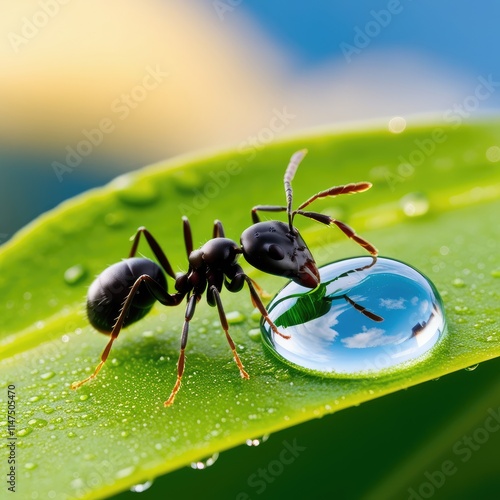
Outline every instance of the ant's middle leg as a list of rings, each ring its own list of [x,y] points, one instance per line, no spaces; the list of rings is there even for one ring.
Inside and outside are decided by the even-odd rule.
[[[197,302],[200,300],[200,296],[196,294],[191,294],[188,298],[185,315],[185,319],[182,330],[180,351],[177,366],[177,379],[169,397],[164,403],[165,407],[172,405],[177,394],[180,388],[185,366],[185,350],[187,343],[189,328],[189,324],[194,314]]]
[[[229,327],[225,313],[223,307],[219,291],[215,285],[212,285],[207,291],[207,295],[212,295],[218,310],[220,322],[222,327],[224,331],[229,345],[232,351],[234,359],[239,369],[242,378],[248,379],[249,377],[248,373],[246,372],[242,363],[237,353],[235,345],[229,333]]]

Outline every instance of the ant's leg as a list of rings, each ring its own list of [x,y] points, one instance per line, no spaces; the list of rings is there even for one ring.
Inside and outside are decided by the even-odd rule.
[[[141,275],[133,284],[126,298],[122,308],[110,334],[110,338],[101,355],[101,360],[92,375],[83,380],[71,384],[71,389],[76,389],[96,377],[107,359],[113,343],[119,335],[128,312],[134,297],[142,283],[146,283],[149,290],[155,298],[165,305],[171,306],[176,305],[181,302],[185,294],[178,293],[173,295],[168,294],[165,289],[161,286],[152,278],[148,275]]]
[[[246,282],[247,282],[251,295],[252,302],[255,307],[259,309],[259,311],[271,328],[274,333],[280,336],[285,339],[289,339],[291,337],[280,332],[269,316],[266,308],[262,302],[258,293],[255,287],[256,286],[260,289],[253,280],[246,275],[243,275]]]
[[[133,238],[133,242],[131,250],[129,254],[129,258],[133,257],[136,253],[138,246],[141,234],[145,234],[144,235],[151,249],[164,270],[168,275],[175,279],[176,276],[166,256],[160,246],[156,240],[148,230],[144,227],[139,227],[134,237]]]
[[[239,369],[241,377],[246,379],[250,378],[248,374],[245,370],[236,350],[235,345],[229,333],[229,326],[227,320],[220,297],[219,291],[213,284],[208,291],[208,292],[212,294],[215,300],[219,314],[220,322],[226,336],[226,338],[231,349],[232,350],[234,359]]]
[[[342,295],[341,297],[345,299],[347,302],[364,315],[376,322],[382,322],[383,318],[375,314],[359,304],[354,301],[346,295]]]
[[[187,254],[188,259],[193,250],[193,245],[192,234],[190,224],[188,218],[185,216],[182,217],[183,225],[183,230],[185,246]]]
[[[225,237],[225,234],[224,229],[222,224],[219,220],[215,220],[214,223],[213,234],[213,238]]]
[[[177,367],[177,379],[169,397],[164,403],[165,407],[173,404],[176,395],[180,388],[185,365],[185,348],[187,343],[189,327],[189,323],[194,314],[196,305],[199,298],[199,296],[192,294],[188,299],[185,315],[185,319],[181,337],[181,344]]]
[[[261,221],[257,213],[257,211],[275,212],[282,212],[287,211],[287,207],[283,206],[257,205],[259,206],[254,206],[251,211],[252,220],[254,224],[255,224]]]
[[[360,182],[358,183],[352,183],[344,185],[339,186],[335,186],[328,189],[320,192],[314,195],[307,200],[298,207],[297,211],[301,210],[313,202],[317,199],[328,197],[334,197],[343,194],[351,194],[358,193],[366,191],[372,187],[372,184],[368,182]]]
[[[321,223],[328,225],[335,224],[346,236],[354,241],[367,250],[371,255],[375,257],[378,255],[378,251],[373,245],[363,238],[357,235],[355,231],[351,227],[344,223],[326,215],[314,212],[305,212],[301,210],[298,210],[294,212]]]

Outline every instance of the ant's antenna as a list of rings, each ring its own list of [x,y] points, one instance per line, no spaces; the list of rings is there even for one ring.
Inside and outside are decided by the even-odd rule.
[[[285,192],[287,203],[287,211],[288,219],[290,230],[293,234],[293,220],[294,214],[292,211],[292,206],[293,192],[291,184],[292,181],[299,165],[307,153],[307,149],[302,149],[293,154],[291,158],[285,173],[284,178],[284,182]]]

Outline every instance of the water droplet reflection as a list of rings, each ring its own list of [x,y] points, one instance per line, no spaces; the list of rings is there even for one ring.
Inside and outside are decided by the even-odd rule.
[[[201,470],[211,466],[216,462],[219,456],[219,453],[215,453],[209,457],[205,459],[194,462],[191,463],[191,468],[198,470]]]
[[[375,264],[371,266],[372,258],[359,257],[329,264],[320,269],[321,285],[314,290],[309,290],[292,282],[285,286],[272,301],[268,308],[271,318],[283,334],[290,335],[291,339],[285,339],[271,332],[266,322],[262,324],[265,341],[278,355],[300,367],[331,374],[374,373],[420,357],[434,346],[445,329],[445,318],[440,296],[430,281],[414,269],[401,262],[385,258],[378,258]]]
[[[131,487],[130,490],[131,492],[140,493],[141,493],[147,490],[152,486],[153,482],[152,480],[149,480],[145,482],[140,484],[137,484]]]

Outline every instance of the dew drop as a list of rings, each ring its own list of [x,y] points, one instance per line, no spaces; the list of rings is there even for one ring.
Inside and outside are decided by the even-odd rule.
[[[67,284],[71,285],[75,285],[81,282],[87,275],[87,271],[85,267],[81,264],[77,264],[67,269],[64,274],[64,279]]]
[[[122,469],[116,472],[115,476],[117,479],[121,479],[127,477],[131,475],[135,472],[136,468],[135,466],[131,466]]]
[[[474,371],[479,365],[480,364],[476,364],[465,368],[466,371]]]
[[[208,467],[212,466],[217,460],[220,454],[216,452],[208,458],[204,459],[194,462],[191,463],[191,468],[198,470],[206,469]]]
[[[458,288],[462,288],[466,286],[465,282],[461,278],[457,278],[452,281],[452,285]]]
[[[48,380],[54,377],[55,375],[55,373],[51,371],[47,372],[45,372],[39,376],[43,380]]]
[[[229,324],[237,324],[242,323],[246,319],[244,315],[241,312],[237,311],[233,311],[226,313],[226,318]]]
[[[491,276],[495,278],[500,278],[500,268],[497,268],[491,271]]]
[[[401,198],[400,203],[404,213],[409,217],[417,217],[425,215],[429,210],[430,205],[427,196],[422,193],[411,193]]]
[[[30,470],[32,470],[36,468],[37,466],[38,465],[32,462],[27,462],[25,465],[25,469]]]
[[[251,447],[255,447],[265,442],[269,439],[269,434],[266,434],[259,438],[247,439],[246,441],[246,445]]]
[[[148,480],[143,483],[134,485],[130,488],[130,492],[141,493],[147,490],[152,486],[153,482],[152,480]]]
[[[156,187],[147,179],[137,179],[129,175],[124,175],[117,178],[113,182],[117,189],[117,196],[124,204],[135,206],[147,206],[156,202],[159,198],[159,193]]]
[[[255,328],[248,330],[248,335],[251,340],[255,341],[259,341],[260,339],[260,329],[256,328]]]
[[[107,226],[111,228],[116,229],[123,227],[127,222],[127,218],[125,214],[120,211],[115,212],[111,212],[107,213],[104,217],[104,222]]]
[[[434,346],[445,330],[445,319],[441,299],[433,284],[416,270],[401,262],[386,258],[378,258],[373,266],[370,258],[359,257],[333,263],[320,268],[321,284],[314,291],[289,282],[268,305],[269,315],[280,331],[292,338],[286,339],[273,333],[265,322],[261,323],[264,339],[274,353],[285,360],[303,368],[330,374],[370,374],[420,358]]]
[[[17,437],[24,437],[28,435],[32,432],[33,432],[33,429],[29,427],[25,427],[27,428],[23,428],[18,431],[17,432]]]

